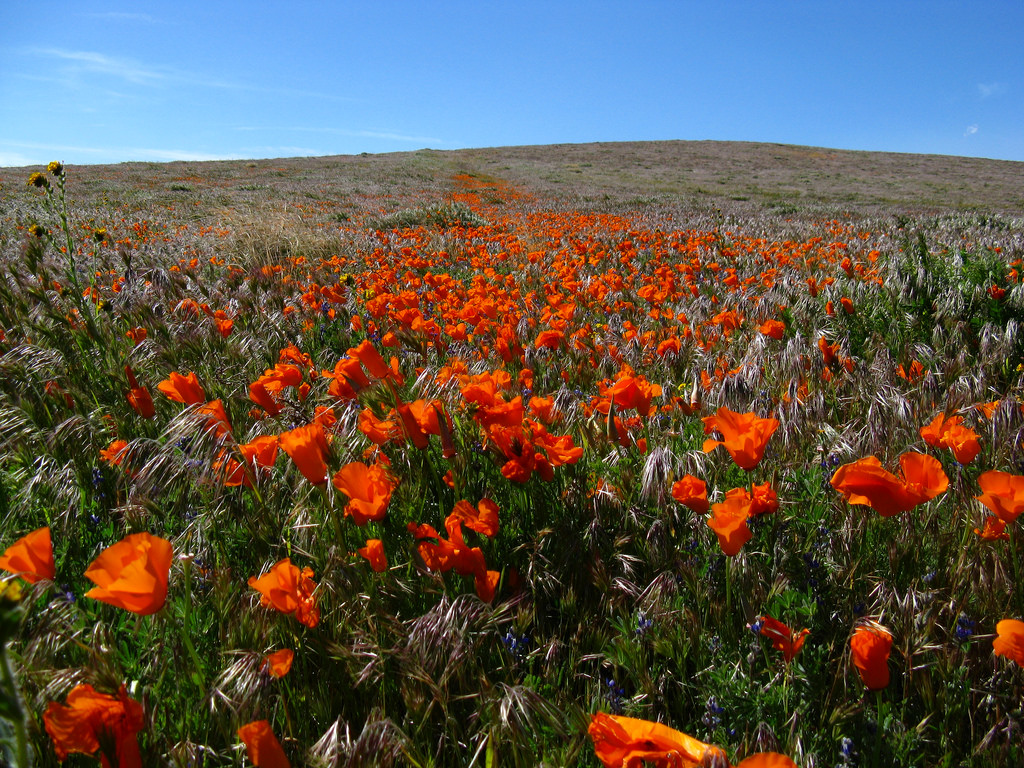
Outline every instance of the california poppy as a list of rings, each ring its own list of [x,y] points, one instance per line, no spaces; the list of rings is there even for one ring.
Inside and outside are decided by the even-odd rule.
[[[381,446],[392,440],[401,436],[402,432],[397,421],[387,418],[379,420],[368,406],[360,412],[357,427],[373,443]]]
[[[831,479],[831,484],[850,503],[870,506],[886,518],[909,510],[945,492],[949,481],[936,458],[923,454],[908,452],[900,456],[902,478],[896,476],[882,468],[881,463],[875,456],[869,456],[839,467]]]
[[[274,734],[268,721],[262,720],[248,723],[239,728],[237,734],[246,746],[248,758],[256,768],[290,768],[290,764],[285,755],[280,743]]]
[[[888,686],[890,679],[888,661],[893,639],[889,631],[876,623],[873,622],[859,626],[855,631],[850,641],[853,661],[861,676],[863,682],[868,690],[881,690]]]
[[[279,434],[279,446],[292,460],[307,480],[316,486],[326,482],[326,455],[329,449],[326,433],[321,425],[313,423]]]
[[[50,529],[46,526],[35,530],[19,539],[6,549],[0,557],[0,568],[16,575],[30,583],[34,583],[44,580],[53,580],[55,576],[55,567],[53,557]]]
[[[734,412],[727,408],[722,407],[717,410],[715,415],[702,418],[705,434],[710,435],[717,432],[723,436],[721,440],[704,440],[703,451],[707,453],[720,446],[726,447],[735,462],[740,468],[749,471],[758,465],[762,459],[767,442],[779,425],[779,421],[773,418],[759,418],[752,412],[742,414]]]
[[[800,651],[806,637],[811,630],[805,628],[799,632],[795,632],[781,622],[769,616],[762,616],[758,618],[761,624],[759,633],[769,638],[774,648],[782,653],[786,662],[791,662]]]
[[[143,418],[149,419],[155,417],[155,406],[151,396],[147,388],[139,385],[133,372],[129,366],[125,366],[124,370],[129,381],[130,389],[126,396],[126,398],[133,409]]]
[[[779,753],[771,752],[764,752],[749,756],[736,765],[736,768],[798,768],[795,762],[787,756]]]
[[[129,536],[104,550],[92,563],[85,572],[85,576],[97,586],[87,592],[84,596],[142,615],[150,615],[160,610],[166,601],[170,568],[173,554],[171,542],[145,532],[140,532]]]
[[[366,546],[357,549],[358,554],[367,560],[374,571],[379,573],[387,570],[388,564],[384,548],[383,543],[380,539],[370,539],[366,541]]]
[[[744,494],[727,494],[724,502],[715,504],[711,506],[712,516],[706,524],[716,533],[722,552],[728,556],[735,556],[746,542],[751,538],[752,534],[747,524],[749,518],[751,501],[748,495]]]
[[[290,558],[285,558],[279,561],[260,577],[250,577],[247,584],[261,593],[261,606],[271,607],[285,614],[295,614],[296,619],[305,626],[312,628],[319,623],[319,609],[316,603],[315,590],[317,585],[312,581],[313,573],[312,568],[306,567],[301,570],[290,562]]]
[[[993,641],[993,650],[996,655],[1003,656],[1012,660],[1019,666],[1024,667],[1024,621],[1013,619],[1004,619],[997,623],[996,630],[997,636]]]
[[[946,448],[952,451],[957,461],[961,464],[967,464],[974,460],[980,450],[980,445],[977,433],[963,425],[961,416],[957,415],[946,417],[944,413],[939,413],[931,422],[920,430],[921,437],[930,445],[937,448]]]
[[[1005,540],[1009,540],[1010,536],[1005,529],[1007,524],[1005,520],[993,515],[986,515],[982,529],[974,528],[974,533],[984,540],[988,541]]]
[[[171,372],[166,380],[160,382],[157,387],[165,396],[174,401],[185,404],[200,404],[206,402],[206,395],[195,373],[191,371],[186,377],[176,372]]]
[[[498,505],[490,499],[484,498],[478,504],[475,509],[468,501],[462,500],[456,503],[446,523],[446,527],[451,520],[457,520],[468,528],[489,537],[495,536],[499,530]]]
[[[100,693],[86,683],[71,689],[64,704],[50,702],[43,716],[45,729],[51,738],[58,760],[63,761],[72,753],[91,755],[102,749],[101,761],[104,768],[116,765],[120,768],[142,768],[137,736],[143,725],[144,715],[142,705],[129,697],[123,684],[116,696]]]
[[[709,509],[709,503],[705,481],[691,475],[686,475],[672,485],[671,494],[676,501],[699,514],[707,513]]]
[[[256,469],[268,470],[274,465],[278,448],[278,437],[274,435],[256,437],[248,443],[238,445],[238,450],[242,457],[242,461],[222,451],[213,468],[222,474],[224,486],[229,487],[245,486],[251,488],[256,477]]]
[[[377,521],[383,519],[393,491],[397,484],[386,467],[378,463],[369,466],[361,462],[352,462],[342,467],[332,478],[332,482],[337,489],[349,497],[349,501],[344,510],[345,514],[351,516],[356,524],[360,526],[371,520]]]
[[[281,678],[288,674],[291,668],[294,658],[294,652],[290,649],[285,648],[268,654],[265,660],[265,668],[272,678]]]
[[[220,440],[226,435],[232,432],[231,424],[221,399],[217,399],[198,406],[194,411],[194,415],[201,420],[207,433],[213,435],[214,439]]]
[[[996,470],[990,470],[978,476],[978,483],[983,492],[977,499],[994,512],[1004,522],[1013,523],[1024,510],[1024,475],[1014,475]]]
[[[124,450],[128,444],[126,440],[114,439],[106,449],[101,449],[99,453],[100,458],[107,463],[113,466],[121,464],[124,458]]]
[[[768,319],[757,328],[761,334],[780,341],[785,336],[786,328],[785,324],[781,321],[774,319]]]
[[[696,768],[701,765],[717,764],[728,765],[726,757],[720,748],[703,742],[659,723],[598,712],[592,716],[588,732],[594,744],[596,756],[606,768],[638,768],[645,761],[668,767]]]

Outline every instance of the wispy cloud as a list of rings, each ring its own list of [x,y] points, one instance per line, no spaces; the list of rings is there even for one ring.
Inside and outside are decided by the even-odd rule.
[[[0,167],[17,167],[38,164],[33,162],[30,158],[20,153],[0,150]]]
[[[139,161],[203,161],[244,159],[245,155],[234,153],[214,153],[175,149],[134,147],[103,147],[10,141],[0,140],[0,159],[10,156],[25,160],[19,165],[42,164],[54,159],[66,159],[70,162],[86,162],[93,163]],[[35,159],[29,153],[9,152],[6,148],[14,148],[22,150],[34,150]]]
[[[287,88],[257,86],[171,67],[149,66],[130,58],[110,56],[96,51],[84,51],[55,48],[29,48],[29,54],[51,58],[66,63],[67,74],[75,75],[83,73],[97,74],[120,78],[130,83],[149,86],[164,84],[169,85],[181,85],[268,94],[276,94],[299,98],[308,98],[332,101],[354,101],[346,97]]]
[[[982,83],[977,85],[980,96],[984,99],[999,95],[1006,91],[1006,85],[997,81],[992,83]]]
[[[169,74],[142,65],[136,61],[126,58],[109,56],[101,53],[89,51],[76,51],[52,48],[32,49],[35,54],[60,60],[81,71],[112,75],[137,84],[150,85],[167,79]]]
[[[964,135],[965,137],[973,135],[977,133],[979,129],[978,124],[973,124],[968,126],[965,130]]]

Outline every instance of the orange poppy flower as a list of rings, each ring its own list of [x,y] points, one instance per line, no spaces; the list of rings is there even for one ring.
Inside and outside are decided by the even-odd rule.
[[[749,517],[751,501],[744,489],[732,489],[744,491],[740,494],[728,493],[724,502],[711,505],[712,515],[707,524],[716,533],[722,552],[728,556],[735,556],[746,542],[751,538],[752,534],[747,524]]]
[[[400,387],[404,382],[404,378],[397,372],[397,364],[393,367],[388,365],[369,339],[366,339],[357,346],[348,350],[348,354],[358,360],[370,375],[377,379],[392,379]]]
[[[307,480],[316,486],[326,482],[326,456],[329,449],[326,434],[321,424],[313,423],[279,434],[279,446],[289,456]]]
[[[247,584],[261,593],[261,606],[272,607],[282,613],[295,614],[297,621],[312,629],[319,623],[319,609],[316,603],[315,593],[316,585],[312,580],[313,572],[311,568],[307,567],[301,570],[292,564],[289,557],[279,561],[260,577],[250,577]]]
[[[157,387],[165,396],[174,401],[185,404],[200,404],[206,402],[206,395],[194,372],[190,372],[186,377],[176,372],[171,372],[166,380],[160,382]]]
[[[855,311],[854,305],[852,300],[846,297],[842,297],[840,301],[845,313],[849,315],[853,315]]]
[[[928,371],[925,370],[922,363],[916,359],[910,363],[909,368],[904,368],[903,364],[900,364],[897,369],[897,373],[900,377],[909,382],[913,382],[927,375]]]
[[[146,339],[148,335],[147,329],[143,327],[136,327],[126,331],[126,335],[136,346]]]
[[[1010,536],[1005,529],[1007,522],[994,515],[986,515],[983,527],[983,529],[974,528],[974,533],[984,540],[988,541],[1005,540],[1009,540]]]
[[[744,488],[733,489],[727,492],[727,496],[734,493],[741,494],[750,500],[749,513],[751,517],[776,512],[780,508],[777,493],[770,483],[753,484],[753,496]]]
[[[786,328],[785,324],[781,321],[773,319],[768,319],[757,328],[761,334],[780,341],[785,336]]]
[[[237,734],[246,746],[248,758],[256,768],[290,768],[290,764],[285,755],[280,743],[274,734],[268,721],[262,720],[248,723],[238,729]]]
[[[807,635],[811,632],[806,628],[796,633],[786,625],[769,616],[762,616],[758,618],[761,623],[759,633],[770,638],[774,648],[782,653],[786,662],[791,662],[800,651]]]
[[[228,416],[221,400],[217,399],[200,406],[194,411],[195,415],[204,421],[207,433],[212,433],[215,439],[220,439],[232,432],[232,428]]]
[[[592,716],[588,732],[594,744],[596,756],[606,768],[638,768],[645,762],[668,768],[695,768],[702,765],[718,764],[729,765],[726,757],[720,748],[707,744],[659,723],[598,712]]]
[[[831,484],[850,503],[870,506],[886,518],[909,510],[943,493],[948,486],[948,479],[942,470],[941,465],[935,458],[922,454],[910,452],[900,456],[902,479],[883,469],[879,460],[872,455],[838,468],[831,479]]]
[[[779,753],[771,752],[764,752],[755,754],[747,757],[737,764],[736,768],[798,768],[795,762],[787,756]]]
[[[365,547],[357,549],[358,554],[367,560],[375,572],[383,572],[388,568],[388,564],[384,548],[383,543],[380,539],[368,539]]]
[[[360,412],[357,427],[370,441],[379,446],[401,436],[402,432],[397,422],[390,419],[378,419],[369,407]]]
[[[128,446],[127,441],[118,439],[113,441],[106,449],[101,449],[99,453],[101,459],[111,465],[114,466],[121,464],[124,458],[123,450]]]
[[[888,686],[890,679],[888,660],[893,640],[891,633],[883,627],[873,622],[858,627],[850,640],[853,661],[861,676],[863,682],[868,690],[881,690]]]
[[[55,567],[53,557],[50,529],[45,526],[35,530],[19,539],[6,549],[0,557],[0,568],[16,575],[30,583],[36,583],[42,580],[53,580],[55,576]]]
[[[500,580],[500,571],[487,570],[482,574],[478,573],[474,575],[474,585],[476,593],[480,600],[486,603],[492,603]]]
[[[126,398],[133,409],[143,418],[149,419],[155,417],[155,406],[151,396],[147,388],[139,385],[132,370],[128,365],[124,367],[125,372],[130,384],[130,389],[126,396]]]
[[[349,497],[349,501],[343,513],[352,517],[356,525],[363,526],[370,520],[379,520],[383,519],[396,483],[384,465],[378,463],[368,466],[361,462],[352,462],[339,469],[332,478],[332,482],[337,489]]]
[[[128,697],[125,687],[121,686],[117,696],[99,693],[90,685],[82,683],[69,692],[65,703],[50,702],[43,716],[44,726],[52,741],[58,760],[63,761],[72,753],[92,755],[100,749],[103,768],[115,765],[124,768],[141,768],[142,763],[136,736],[143,726],[144,716],[142,705]]]
[[[671,494],[676,501],[699,514],[708,513],[709,505],[705,481],[688,474],[674,483],[671,490]]]
[[[90,565],[84,575],[97,586],[87,592],[85,596],[143,616],[155,613],[163,607],[167,596],[169,573],[173,555],[171,542],[145,532],[140,532],[129,536],[104,550]]]
[[[980,446],[977,433],[962,425],[962,417],[958,415],[951,416],[947,419],[944,413],[940,413],[927,425],[920,430],[921,437],[932,447],[950,449],[960,464],[967,464],[974,460],[980,450]]]
[[[996,655],[1003,656],[1012,660],[1019,666],[1024,667],[1024,621],[1013,619],[1004,619],[996,624],[997,637],[993,641],[993,650]]]
[[[727,408],[722,407],[717,410],[715,415],[702,418],[705,434],[710,435],[717,432],[722,435],[722,440],[704,440],[703,451],[707,453],[720,446],[726,447],[736,464],[743,469],[749,471],[758,465],[763,457],[767,442],[779,425],[778,419],[770,418],[759,418],[752,412],[742,414],[734,412]]]
[[[652,399],[662,395],[662,389],[660,385],[650,383],[642,376],[637,376],[628,366],[624,366],[617,379],[607,391],[607,395],[613,404],[624,410],[635,409],[640,417],[646,417],[649,413]]]
[[[446,527],[450,526],[450,521],[456,520],[467,527],[490,538],[496,535],[499,529],[498,504],[486,498],[481,500],[475,509],[468,501],[461,500],[455,504],[452,512],[446,520]]]
[[[996,470],[989,470],[978,477],[978,483],[983,492],[981,496],[975,497],[1006,523],[1013,523],[1024,510],[1024,476],[1014,475]]]
[[[265,668],[271,676],[278,679],[287,675],[291,668],[294,658],[294,652],[290,649],[282,649],[268,654],[265,660]]]
[[[256,437],[248,443],[237,445],[243,459],[243,463],[229,457],[214,467],[224,471],[224,486],[229,487],[236,487],[241,485],[252,487],[256,468],[267,470],[274,466],[277,454],[279,437],[274,435]]]

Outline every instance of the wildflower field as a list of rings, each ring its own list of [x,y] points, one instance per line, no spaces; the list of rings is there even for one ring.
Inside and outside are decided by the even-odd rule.
[[[914,182],[911,172],[867,166],[818,177],[819,197],[793,191],[800,179],[729,171],[674,186],[654,148],[642,146],[612,173],[599,151],[576,163],[463,153],[412,153],[399,157],[0,170],[0,765],[71,766],[741,766],[1024,766],[1024,537],[1018,517],[1024,509],[1024,204],[1017,183]]]

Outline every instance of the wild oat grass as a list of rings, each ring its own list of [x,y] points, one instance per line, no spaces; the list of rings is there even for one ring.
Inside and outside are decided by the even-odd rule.
[[[57,742],[45,726],[80,685],[140,703],[144,716],[136,737],[143,765],[245,765],[250,759],[238,729],[266,720],[292,765],[598,765],[588,726],[598,710],[662,723],[722,748],[733,763],[754,752],[781,751],[802,766],[1004,766],[1024,761],[1020,663],[992,651],[998,621],[1023,617],[1020,522],[1007,523],[1008,538],[987,538],[979,477],[988,470],[1024,475],[1024,291],[1020,279],[1024,229],[1007,211],[909,213],[870,206],[857,215],[737,203],[607,200],[547,196],[504,179],[490,160],[478,172],[424,155],[415,173],[353,180],[337,169],[282,166],[268,177],[235,163],[141,170],[131,182],[107,178],[108,201],[75,199],[77,169],[48,170],[43,183],[5,192],[0,266],[0,551],[45,525],[51,533],[56,579],[26,584],[19,599],[0,599],[0,647],[11,673],[0,680],[0,747],[8,764],[57,765]],[[170,542],[174,555],[164,607],[147,617],[87,597],[86,570],[105,549],[140,531]],[[890,518],[841,496],[830,480],[838,468],[873,455],[889,473],[912,451],[935,457],[949,485],[933,499]],[[707,444],[719,407],[779,422],[748,472]],[[727,500],[760,488],[777,493],[779,511],[743,518],[751,537],[729,557],[707,522]],[[869,692],[851,656],[851,636],[870,619],[892,634],[885,688]],[[251,586],[286,559],[309,580],[318,620]],[[938,414],[959,415],[978,440],[978,456],[964,465],[920,433]],[[360,526],[336,472],[363,463],[388,481],[365,489],[366,509],[387,509]],[[197,402],[175,402],[157,388],[173,373],[194,373],[202,391]],[[767,615],[786,624],[804,643],[787,659],[760,630]],[[705,481],[709,514],[678,502],[672,486],[686,474]],[[371,539],[382,541],[388,567],[379,573],[357,551]],[[287,675],[271,676],[266,656],[283,648],[295,653]],[[152,417],[125,396],[137,388],[153,398]],[[498,530],[481,521],[486,499],[498,508]],[[785,324],[781,339],[758,330],[768,319]],[[95,764],[101,744],[68,764]]]

